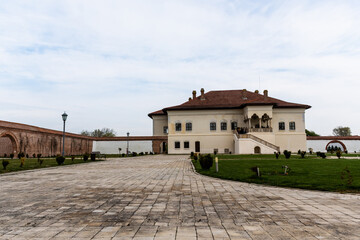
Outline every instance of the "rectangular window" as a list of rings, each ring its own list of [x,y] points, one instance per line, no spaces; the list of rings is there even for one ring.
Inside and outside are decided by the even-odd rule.
[[[295,130],[296,129],[295,126],[295,122],[289,122],[289,129],[291,130]]]
[[[182,128],[181,123],[175,123],[175,130],[177,131],[181,131]]]
[[[180,143],[181,142],[177,141],[175,143],[175,149],[179,149],[180,147]]]
[[[229,154],[229,149],[225,148],[224,151],[225,154]]]
[[[227,122],[221,122],[221,130],[223,131],[227,130]]]
[[[210,129],[211,131],[215,131],[216,129],[216,122],[211,122],[210,125]]]
[[[188,122],[187,124],[186,122],[186,131],[192,131],[192,123]]]
[[[231,122],[231,130],[236,130],[237,128],[237,122]]]
[[[185,141],[184,143],[184,147],[185,149],[189,149],[189,141]]]
[[[163,128],[163,132],[164,134],[168,134],[168,126],[164,126]]]
[[[285,122],[279,122],[279,130],[285,130]]]

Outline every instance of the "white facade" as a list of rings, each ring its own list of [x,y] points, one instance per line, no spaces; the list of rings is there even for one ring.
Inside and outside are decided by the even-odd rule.
[[[315,152],[319,151],[322,152],[326,152],[326,147],[329,143],[333,141],[334,140],[307,140],[307,150],[309,151],[310,147]],[[360,139],[358,140],[337,140],[339,141],[345,145],[348,152],[351,153],[355,152],[358,153],[360,152]]]
[[[180,105],[163,109],[148,115],[153,119],[153,136],[168,136],[168,154],[189,154],[190,152],[211,153],[215,152],[222,153],[248,154],[259,153],[272,153],[287,150],[294,152],[306,150],[305,117],[305,110],[311,106],[285,102],[280,100],[268,97],[268,93],[265,89],[263,96],[258,91],[252,92],[244,90],[211,91],[205,94],[202,88],[200,97],[196,97],[196,92],[193,90],[193,98],[186,102]]]
[[[127,141],[94,141],[93,144],[93,150],[91,151],[98,151],[103,154],[119,154],[119,148],[121,148],[120,154],[125,153],[126,155]],[[138,152],[136,153],[144,152],[148,152],[149,153],[153,151],[152,148],[152,142],[150,141],[129,141],[129,151],[132,152]]]

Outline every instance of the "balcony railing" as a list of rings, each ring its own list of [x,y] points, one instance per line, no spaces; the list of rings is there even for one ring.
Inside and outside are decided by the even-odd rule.
[[[250,128],[250,131],[248,132],[273,132],[273,130],[270,126],[269,128]]]

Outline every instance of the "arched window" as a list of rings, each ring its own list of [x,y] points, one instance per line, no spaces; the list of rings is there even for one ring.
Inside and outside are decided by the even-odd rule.
[[[216,131],[216,122],[210,122],[210,130],[212,131]]]
[[[227,129],[227,122],[226,121],[222,121],[221,124],[221,129],[222,131],[226,131]]]
[[[181,131],[182,129],[181,123],[180,122],[176,122],[178,123],[175,123],[175,130],[177,131]]]
[[[258,146],[257,145],[254,149],[254,153],[256,154],[260,154],[261,152],[261,148]]]
[[[192,123],[191,122],[187,122],[186,125],[186,131],[192,131]]]
[[[285,130],[285,122],[279,122],[279,130]]]
[[[295,130],[296,129],[295,122],[289,122],[289,130]]]

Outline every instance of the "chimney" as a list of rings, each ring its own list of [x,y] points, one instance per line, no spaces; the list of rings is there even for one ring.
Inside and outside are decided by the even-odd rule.
[[[259,94],[259,90],[255,90],[255,93],[258,94]]]
[[[264,100],[267,100],[268,96],[268,90],[264,90],[263,94],[264,92]]]
[[[192,99],[195,99],[196,97],[196,92],[197,91],[193,90],[192,95]]]
[[[246,91],[246,89],[243,89],[242,92],[242,98],[243,100],[247,100]]]
[[[201,88],[200,92],[201,90],[201,98],[199,99],[204,100],[205,100],[204,92],[204,88]]]

